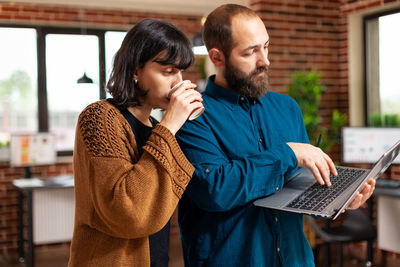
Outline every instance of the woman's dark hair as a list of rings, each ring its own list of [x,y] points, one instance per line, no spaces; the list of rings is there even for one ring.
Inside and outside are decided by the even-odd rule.
[[[169,22],[152,19],[145,19],[140,22],[131,29],[125,37],[120,48],[114,58],[113,69],[106,87],[113,98],[113,104],[121,108],[126,108],[130,106],[136,106],[141,105],[139,98],[146,95],[146,91],[142,90],[134,80],[133,76],[136,70],[144,67],[145,63],[152,59],[156,62],[163,65],[172,65],[179,69],[186,69],[194,62],[194,55],[192,51],[191,43],[187,37],[177,28]],[[154,58],[159,55],[160,57]]]

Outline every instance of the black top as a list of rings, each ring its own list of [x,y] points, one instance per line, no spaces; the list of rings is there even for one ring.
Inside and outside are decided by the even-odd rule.
[[[152,117],[150,117],[150,122],[152,123],[152,127],[145,125],[141,122],[130,112],[126,109],[122,110],[120,110],[122,114],[129,123],[133,131],[139,152],[139,157],[142,155],[143,151],[142,147],[145,145],[152,132],[153,129],[159,121],[156,120]]]
[[[150,256],[151,267],[168,267],[169,255],[168,257],[169,244],[170,222],[168,222],[160,231],[154,234],[149,236]],[[142,148],[146,143],[158,121],[150,116],[150,120],[152,124],[152,127],[146,126],[141,122],[130,112],[126,109],[120,109],[121,113],[129,123],[133,131],[139,152],[139,156],[141,156],[143,152]]]

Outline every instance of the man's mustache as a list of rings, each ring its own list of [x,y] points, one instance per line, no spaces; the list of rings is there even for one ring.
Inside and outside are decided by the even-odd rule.
[[[266,72],[268,71],[268,67],[266,66],[262,66],[257,68],[250,74],[252,75],[256,75],[262,72]]]

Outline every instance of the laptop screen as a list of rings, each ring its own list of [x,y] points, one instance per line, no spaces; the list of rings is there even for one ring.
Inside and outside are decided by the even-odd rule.
[[[378,162],[374,165],[372,170],[371,171],[371,177],[377,178],[378,177],[388,168],[394,159],[398,160],[398,155],[400,151],[400,141],[398,141],[395,146],[394,146],[383,155],[381,157]]]

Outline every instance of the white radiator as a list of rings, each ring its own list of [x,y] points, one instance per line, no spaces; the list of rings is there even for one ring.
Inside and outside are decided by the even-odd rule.
[[[72,237],[74,222],[74,210],[75,206],[74,199],[74,188],[65,188],[63,189],[33,190],[33,240],[34,244],[43,244],[56,243],[70,241]]]

